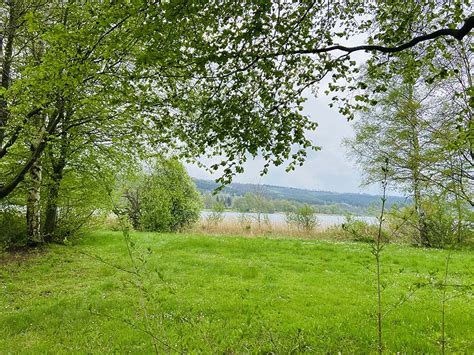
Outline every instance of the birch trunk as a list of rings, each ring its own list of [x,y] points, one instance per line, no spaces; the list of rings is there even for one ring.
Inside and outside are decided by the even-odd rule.
[[[36,245],[44,242],[41,232],[40,190],[42,177],[42,169],[40,161],[38,159],[32,166],[28,174],[29,175],[28,184],[27,211],[26,215],[27,221],[27,234],[29,243]]]

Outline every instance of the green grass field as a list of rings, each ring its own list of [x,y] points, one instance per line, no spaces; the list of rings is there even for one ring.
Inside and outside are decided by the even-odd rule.
[[[324,352],[376,352],[375,285],[374,263],[369,244],[324,242],[320,241],[133,233],[137,248],[144,251],[146,263],[139,261],[144,287],[143,293],[135,286],[136,276],[120,269],[131,269],[126,247],[119,232],[97,232],[86,237],[73,246],[52,246],[45,253],[17,261],[4,262],[0,267],[0,353],[94,353],[117,352],[147,353],[152,351],[151,337],[144,332],[152,333],[161,352],[273,352],[282,353],[307,351]],[[384,338],[386,351],[435,353],[440,351],[441,291],[438,287],[422,285],[442,279],[447,251],[422,249],[391,245],[384,250],[382,259],[384,311],[389,311],[384,320]],[[446,308],[447,350],[451,352],[474,353],[474,304],[472,290],[453,286],[446,292],[450,298]],[[472,251],[454,251],[451,256],[449,283],[453,285],[471,285],[474,281],[474,256]],[[144,309],[149,321],[144,321]],[[135,258],[142,253],[134,251]]]

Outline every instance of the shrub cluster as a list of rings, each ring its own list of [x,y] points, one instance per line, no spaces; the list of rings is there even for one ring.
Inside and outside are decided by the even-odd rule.
[[[0,249],[4,249],[10,247],[21,247],[27,244],[26,221],[23,213],[14,207],[10,206],[11,207],[1,207],[0,214]]]
[[[137,230],[148,231],[173,232],[182,230],[190,226],[199,220],[202,203],[198,192],[193,181],[188,175],[183,165],[176,159],[158,158],[150,173],[142,173],[133,185],[127,187],[124,195],[124,208],[127,212],[132,226]]]

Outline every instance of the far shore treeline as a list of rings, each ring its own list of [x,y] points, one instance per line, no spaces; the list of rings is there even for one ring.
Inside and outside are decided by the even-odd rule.
[[[287,187],[261,184],[241,183],[233,183],[224,187],[224,189],[215,194],[215,190],[220,186],[213,181],[193,178],[197,188],[203,195],[206,209],[210,209],[215,201],[220,201],[228,208],[238,211],[245,212],[249,212],[253,209],[248,206],[252,203],[250,195],[262,193],[266,200],[266,205],[265,209],[267,213],[290,211],[303,204],[312,204],[318,213],[335,214],[343,215],[347,213],[361,215],[375,215],[381,201],[379,196],[367,194],[351,193],[340,193],[327,191],[311,190],[292,187]],[[388,196],[387,201],[387,208],[394,205],[403,206],[408,205],[411,201],[409,197],[393,196]]]

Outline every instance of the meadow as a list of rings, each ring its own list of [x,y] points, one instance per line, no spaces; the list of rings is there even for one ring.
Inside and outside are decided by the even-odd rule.
[[[89,234],[72,245],[52,245],[42,252],[14,255],[2,259],[0,267],[0,353],[95,353],[118,352],[147,353],[153,351],[153,341],[159,352],[210,352],[231,353],[254,352],[376,352],[376,300],[375,267],[369,244],[361,243],[258,237],[254,238],[184,234],[132,233],[131,253],[137,272],[132,269],[127,246],[120,232],[103,231]],[[387,245],[382,254],[383,312],[384,340],[386,352],[435,353],[440,351],[441,302],[445,263],[449,251],[417,248],[400,245]],[[474,254],[470,251],[452,251],[450,257],[446,311],[447,352],[474,353],[474,304],[471,287],[474,281]]]

